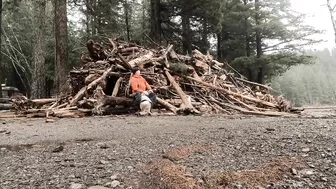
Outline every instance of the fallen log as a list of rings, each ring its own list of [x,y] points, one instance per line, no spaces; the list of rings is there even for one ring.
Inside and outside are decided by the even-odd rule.
[[[9,103],[10,102],[10,98],[0,98],[0,103]]]
[[[166,109],[172,111],[176,116],[177,112],[177,108],[173,105],[160,98],[157,98],[157,102],[161,105],[165,107]]]
[[[30,101],[36,106],[42,106],[46,104],[56,102],[57,99],[55,98],[50,98],[46,99],[34,99]]]
[[[132,68],[137,66],[141,67],[140,66],[146,63],[152,59],[153,57],[154,59],[154,53],[151,51],[150,51],[145,55],[141,56],[128,62],[128,63]]]
[[[183,106],[184,104],[185,109],[187,109],[191,111],[196,113],[197,112],[198,112],[193,106],[187,96],[183,91],[180,86],[176,82],[169,72],[169,71],[166,70],[165,73],[168,79],[176,91],[177,93],[180,97],[182,101]]]
[[[0,110],[9,110],[14,108],[12,104],[0,104]]]

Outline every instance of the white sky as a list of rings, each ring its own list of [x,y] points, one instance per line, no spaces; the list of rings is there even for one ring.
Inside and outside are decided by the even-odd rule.
[[[328,48],[330,49],[336,46],[335,45],[334,33],[328,8],[327,9],[326,4],[327,0],[290,0],[293,8],[295,10],[303,13],[308,14],[306,20],[307,24],[311,25],[320,30],[325,30],[324,34],[320,34],[320,38],[327,41],[313,47],[311,48],[318,49]],[[331,0],[332,5],[336,4],[336,0]]]

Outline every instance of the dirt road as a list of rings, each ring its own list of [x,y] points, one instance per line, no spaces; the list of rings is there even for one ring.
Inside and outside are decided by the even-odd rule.
[[[97,185],[109,188],[175,188],[198,188],[202,189],[209,188],[336,188],[336,128],[334,119],[278,118],[253,118],[231,119],[220,117],[149,117],[145,118],[129,117],[124,118],[116,117],[103,117],[57,120],[53,123],[47,123],[43,120],[0,120],[0,188],[81,188],[85,189]]]

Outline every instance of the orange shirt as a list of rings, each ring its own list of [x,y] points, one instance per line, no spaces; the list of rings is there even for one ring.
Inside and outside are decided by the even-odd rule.
[[[149,84],[147,82],[142,76],[138,75],[133,75],[131,78],[131,84],[132,92],[133,94],[137,92],[140,92],[141,93],[147,90],[151,90],[151,88]]]

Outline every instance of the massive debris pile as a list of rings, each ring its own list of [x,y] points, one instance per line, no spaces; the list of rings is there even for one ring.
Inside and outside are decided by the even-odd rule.
[[[289,102],[282,97],[276,97],[271,94],[272,90],[269,86],[259,84],[248,81],[228,64],[218,62],[210,55],[205,55],[195,49],[191,56],[177,54],[171,45],[165,48],[150,49],[145,47],[115,39],[111,39],[107,41],[99,43],[91,40],[87,42],[88,53],[81,57],[82,68],[71,70],[69,74],[69,91],[60,98],[30,100],[23,98],[12,99],[18,113],[30,116],[42,116],[75,117],[95,114],[122,114],[136,111],[132,106],[132,100],[130,86],[131,69],[136,66],[141,68],[143,77],[149,82],[158,97],[158,105],[155,109],[160,113],[182,114],[191,113],[195,114],[204,113],[215,113],[232,114],[239,113],[259,115],[280,116],[294,111]]]

